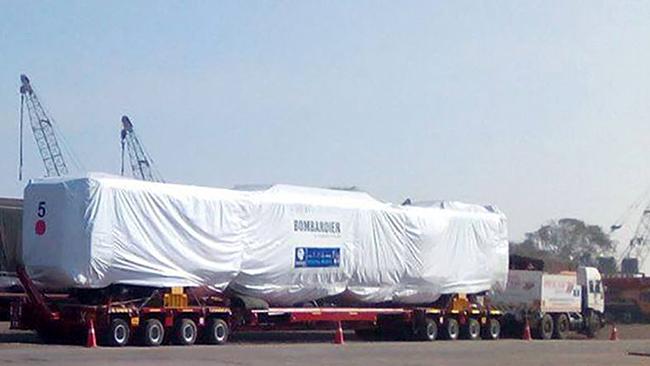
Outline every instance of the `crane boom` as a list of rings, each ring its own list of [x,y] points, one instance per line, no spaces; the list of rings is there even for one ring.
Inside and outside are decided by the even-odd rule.
[[[156,171],[152,160],[145,150],[134,131],[133,125],[127,116],[123,116],[121,121],[122,123],[121,138],[122,154],[121,175],[124,175],[125,171],[124,162],[125,149],[128,153],[132,173],[134,178],[146,181],[161,182],[165,182],[157,171]]]
[[[29,78],[25,75],[20,75],[21,85],[20,89],[21,97],[21,119],[20,123],[21,139],[20,164],[19,179],[22,179],[22,140],[23,112],[26,108],[31,127],[36,143],[38,149],[45,166],[47,176],[60,176],[68,174],[68,167],[65,160],[56,137],[52,120],[48,116],[40,102],[30,82]]]
[[[650,254],[650,205],[644,209],[638,225],[636,228],[634,235],[630,241],[628,246],[623,254],[623,258],[637,258],[640,268],[642,268],[647,258]]]

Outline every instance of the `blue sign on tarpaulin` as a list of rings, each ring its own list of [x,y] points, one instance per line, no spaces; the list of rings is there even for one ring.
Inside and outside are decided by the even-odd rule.
[[[314,268],[335,267],[339,267],[340,261],[340,248],[321,248],[299,247],[295,249],[295,268]]]

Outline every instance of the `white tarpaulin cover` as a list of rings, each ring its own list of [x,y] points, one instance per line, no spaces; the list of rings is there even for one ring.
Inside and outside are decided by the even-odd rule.
[[[25,189],[23,261],[33,278],[49,287],[99,288],[118,283],[161,287],[182,286],[208,286],[221,290],[227,289],[261,298],[273,305],[289,305],[335,295],[370,303],[388,301],[407,303],[423,303],[435,301],[443,293],[467,292],[472,293],[505,286],[508,268],[508,249],[506,217],[495,208],[451,202],[399,206],[378,201],[366,193],[277,185],[261,190],[231,190],[146,182],[98,174],[77,178],[32,180]]]

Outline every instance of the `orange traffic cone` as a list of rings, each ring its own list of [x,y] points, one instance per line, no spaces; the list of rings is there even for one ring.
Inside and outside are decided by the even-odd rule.
[[[337,329],[335,334],[334,343],[337,344],[344,344],[344,337],[341,322],[338,322],[337,325]]]
[[[610,338],[608,338],[612,341],[617,341],[619,340],[617,327],[616,326],[613,322],[612,325],[612,329],[610,334]]]
[[[532,340],[531,333],[530,325],[528,319],[526,319],[523,333],[522,338],[523,340],[527,340],[528,341]]]
[[[87,337],[86,347],[90,348],[97,347],[96,337],[94,325],[94,321],[91,317],[87,322],[88,326]]]

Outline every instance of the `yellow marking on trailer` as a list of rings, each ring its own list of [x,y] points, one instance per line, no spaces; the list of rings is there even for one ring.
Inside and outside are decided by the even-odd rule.
[[[452,304],[451,309],[459,311],[463,311],[471,307],[471,304],[466,295],[467,294],[462,294],[457,294],[452,300]]]
[[[172,308],[182,308],[188,306],[188,295],[181,293],[177,293],[171,292],[173,293],[164,294],[163,299],[163,303],[165,307]]]
[[[128,313],[129,311],[129,309],[125,308],[110,308],[109,311],[109,313]]]
[[[161,309],[157,308],[150,308],[146,310],[149,312],[161,312]]]
[[[451,310],[451,313],[454,314],[458,314],[459,312],[459,310]]]
[[[424,311],[428,314],[439,314],[441,312],[440,309],[433,308],[429,308]]]
[[[131,317],[130,320],[131,327],[138,327],[140,323],[140,318],[138,317]]]
[[[472,310],[471,313],[474,314],[478,314],[481,312],[478,310]]]
[[[231,313],[230,309],[225,307],[209,307],[208,310],[209,312],[214,313]]]

